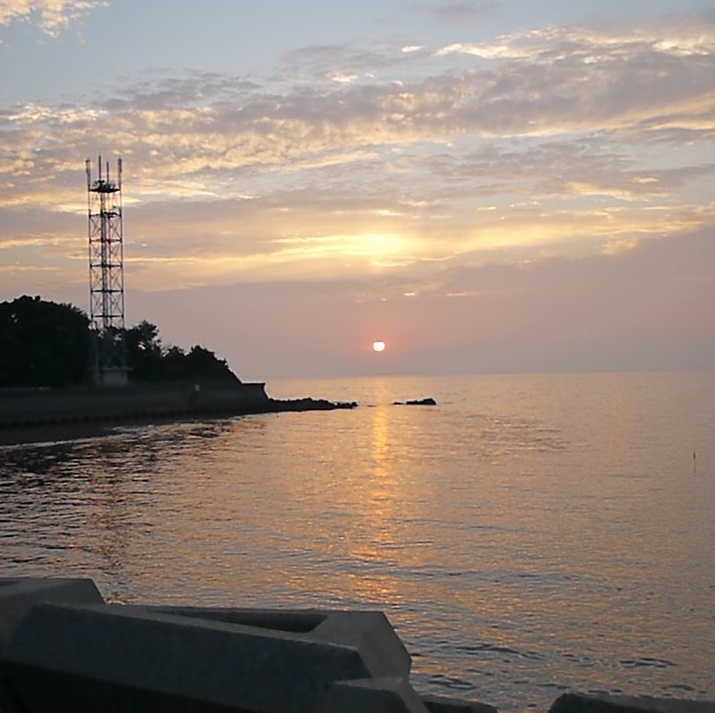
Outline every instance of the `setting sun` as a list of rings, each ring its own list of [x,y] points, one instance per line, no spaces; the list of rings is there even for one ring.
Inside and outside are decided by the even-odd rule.
[[[373,342],[372,347],[373,351],[379,353],[384,351],[386,347],[386,345],[384,341],[377,341]]]

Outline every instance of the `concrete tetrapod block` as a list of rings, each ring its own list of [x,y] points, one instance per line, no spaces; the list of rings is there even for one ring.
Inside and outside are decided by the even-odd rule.
[[[408,652],[383,613],[374,611],[313,610],[282,610],[239,608],[216,608],[160,606],[156,607],[137,607],[145,611],[184,616],[273,630],[303,634],[316,641],[343,645],[357,649],[372,677],[409,677],[412,662]]]
[[[497,713],[497,708],[490,705],[478,702],[465,701],[434,695],[423,695],[421,698],[430,713]]]
[[[280,615],[272,618],[264,611],[262,627],[245,624],[247,613],[234,610],[177,610],[109,605],[86,606],[38,604],[28,612],[12,638],[5,655],[6,673],[21,703],[34,713],[53,713],[58,710],[71,710],[75,713],[170,713],[207,713],[233,711],[271,713],[310,713],[337,681],[394,676],[396,671],[405,673],[405,655],[384,656],[371,650],[385,642],[396,651],[405,649],[382,613],[344,613],[338,612]],[[334,617],[351,619],[354,624],[329,622]],[[337,641],[328,640],[326,630],[336,632]]]
[[[17,625],[30,607],[38,602],[69,602],[81,604],[98,604],[104,601],[92,579],[79,578],[75,579],[63,578],[30,578],[20,579],[0,578],[0,658]]]
[[[428,709],[406,680],[399,678],[381,679],[379,678],[336,682],[314,711],[316,713],[428,713]]]
[[[566,693],[559,697],[549,709],[549,713],[715,713],[715,701],[700,701],[681,699],[657,698],[644,696],[638,697],[604,694],[592,694]]]
[[[0,713],[14,713],[18,710],[14,696],[5,678],[3,659],[4,652],[16,628],[31,606],[38,602],[102,603],[103,599],[92,580],[80,578],[75,579],[63,578],[0,578]]]

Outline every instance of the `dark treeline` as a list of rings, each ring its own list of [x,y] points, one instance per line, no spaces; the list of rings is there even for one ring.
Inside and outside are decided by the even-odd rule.
[[[43,300],[39,297],[22,296],[10,302],[0,302],[0,388],[17,387],[49,387],[58,388],[84,384],[90,381],[90,358],[92,338],[89,318],[81,309],[69,304],[60,304]],[[146,320],[124,331],[129,381],[136,383],[164,383],[169,382],[218,383],[239,382],[224,360],[218,359],[213,352],[200,346],[194,346],[187,352],[176,346],[164,346],[159,337],[159,329]]]

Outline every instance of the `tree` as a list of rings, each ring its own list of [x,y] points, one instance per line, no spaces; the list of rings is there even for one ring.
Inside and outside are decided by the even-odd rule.
[[[159,334],[159,328],[145,320],[125,331],[125,344],[127,364],[129,371],[131,381],[155,383],[161,381],[163,376],[163,350]]]
[[[188,368],[188,372],[194,381],[219,382],[224,382],[239,381],[230,369],[225,360],[221,360],[216,357],[215,353],[200,346],[194,345],[186,357]]]
[[[219,360],[213,352],[195,344],[188,353],[176,346],[169,347],[164,353],[161,361],[162,369],[161,381],[170,382],[215,383],[241,383],[229,368],[225,360]]]
[[[44,301],[37,297],[22,296],[11,302],[0,303],[0,387],[63,387],[80,384],[87,380],[90,355],[90,336],[89,319],[83,311],[71,305]],[[225,361],[217,358],[213,352],[196,345],[187,354],[179,347],[162,345],[157,326],[145,320],[123,332],[130,381],[137,383],[188,382],[193,383],[240,383]]]
[[[0,302],[0,387],[63,387],[81,383],[86,379],[89,360],[90,337],[88,317],[83,311],[69,304],[59,304],[43,300],[39,297],[22,296],[10,302]]]

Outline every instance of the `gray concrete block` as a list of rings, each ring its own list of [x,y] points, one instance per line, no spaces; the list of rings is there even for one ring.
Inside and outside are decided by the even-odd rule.
[[[604,694],[591,694],[567,693],[559,697],[549,709],[549,713],[715,713],[715,701],[699,701],[683,699],[658,698],[643,696],[638,697]]]
[[[411,657],[384,614],[380,612],[334,612],[328,614],[325,619],[312,633],[316,640],[335,643],[356,648],[359,652],[372,677],[409,677],[411,666]]]
[[[0,578],[0,658],[16,627],[30,607],[37,602],[71,602],[81,604],[89,604],[100,603],[104,601],[93,581],[89,579],[79,578],[75,579],[63,578]]]
[[[321,701],[313,713],[429,713],[427,709],[417,694],[403,678],[389,678],[346,681],[342,681],[335,683],[328,693]]]
[[[324,642],[356,648],[372,677],[409,677],[411,666],[411,657],[384,614],[378,611],[310,610],[278,610],[238,608],[160,607],[135,607],[139,610],[182,616],[304,635],[317,642]],[[126,612],[132,609],[124,606]]]
[[[490,705],[479,702],[464,701],[459,699],[433,695],[424,695],[420,697],[430,713],[498,713],[496,708]]]
[[[20,709],[15,695],[5,673],[3,661],[3,654],[15,630],[31,606],[38,602],[46,601],[88,603],[102,603],[103,599],[93,582],[89,579],[43,578],[0,578],[0,713],[18,713]]]
[[[16,630],[5,653],[5,671],[22,704],[34,713],[51,713],[65,709],[80,713],[101,710],[105,713],[157,713],[205,711],[257,711],[268,713],[307,713],[313,711],[335,682],[386,676],[405,669],[404,648],[383,614],[342,612],[279,613],[233,610],[211,610],[129,607],[118,605],[87,606],[38,604],[28,612]],[[392,654],[373,651],[384,644]]]

